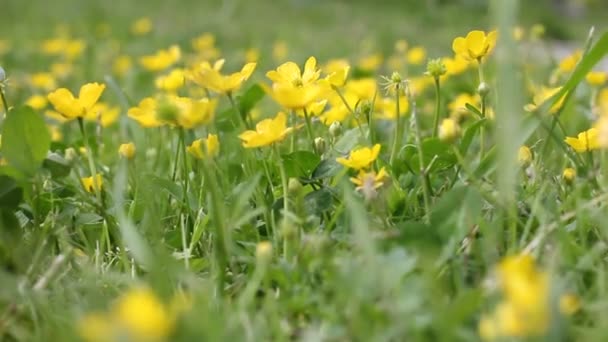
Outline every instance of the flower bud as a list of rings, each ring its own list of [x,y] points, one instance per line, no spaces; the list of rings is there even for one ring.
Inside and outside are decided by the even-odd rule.
[[[576,177],[576,170],[572,168],[565,168],[563,172],[562,177],[564,181],[567,185],[571,185],[574,181]]]
[[[6,78],[6,74],[4,69],[0,66],[0,82],[3,82]]]
[[[295,194],[299,192],[301,190],[302,186],[301,184],[297,178],[289,178],[288,185],[288,189],[289,193]]]
[[[489,94],[489,93],[491,89],[489,85],[485,82],[481,82],[479,85],[477,90],[479,94],[483,97],[484,97]]]
[[[64,156],[65,159],[70,162],[74,161],[78,156],[78,154],[74,148],[70,147],[65,149]]]
[[[291,239],[297,236],[298,230],[296,226],[291,222],[287,219],[284,218],[281,223],[280,226],[280,233],[283,238],[287,239]]]
[[[442,60],[438,58],[439,59],[430,59],[427,64],[427,68],[426,73],[431,76],[435,78],[438,78],[443,75],[447,73],[447,69],[445,65]]]
[[[402,77],[399,72],[395,71],[396,72],[393,72],[390,79],[392,83],[398,84],[402,82]]]
[[[329,128],[329,133],[330,133],[332,137],[336,138],[340,136],[342,132],[342,126],[340,122],[338,121],[336,121],[332,123]]]
[[[519,148],[518,153],[518,162],[520,166],[524,168],[530,165],[530,164],[532,160],[532,153],[529,147],[528,147],[524,145]]]
[[[456,120],[449,118],[445,118],[441,123],[439,130],[439,139],[444,142],[450,143],[455,141],[459,137],[461,132],[460,127]]]
[[[272,256],[272,244],[268,241],[262,241],[257,244],[256,249],[256,260],[260,263],[267,263],[271,260]]]
[[[318,137],[314,139],[314,147],[315,151],[318,155],[322,155],[325,153],[326,149],[326,141],[322,137]]]
[[[133,159],[135,155],[136,149],[135,145],[131,142],[123,144],[121,144],[118,151],[120,156],[129,160]]]

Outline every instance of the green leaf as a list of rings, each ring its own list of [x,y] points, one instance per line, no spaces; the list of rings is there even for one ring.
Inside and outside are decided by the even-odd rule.
[[[23,189],[20,187],[18,185],[14,179],[5,175],[0,175],[0,208],[8,208],[12,209],[17,208],[23,199]]]
[[[320,162],[313,172],[311,179],[313,180],[317,180],[332,177],[334,176],[341,170],[342,166],[333,159],[325,159]]]
[[[265,93],[261,86],[257,84],[254,84],[245,91],[242,95],[238,97],[238,101],[239,109],[241,113],[246,114],[262,99],[265,97]]]
[[[466,103],[465,106],[468,110],[477,116],[478,118],[483,119],[484,117],[484,116],[480,111],[480,110],[476,108],[476,107],[469,103]]]
[[[477,133],[480,129],[485,123],[487,119],[484,118],[477,121],[468,127],[465,131],[461,142],[460,151],[462,155],[466,155],[467,152],[473,140]]]
[[[30,176],[34,174],[39,167],[46,156],[50,146],[51,138],[43,118],[30,107],[25,106],[14,109],[9,112],[3,126],[2,133],[3,142],[1,151],[8,164]]]
[[[71,170],[71,164],[60,155],[56,153],[49,153],[43,162],[43,167],[50,171],[52,178],[61,178],[65,177],[69,175]]]
[[[304,206],[306,210],[309,215],[314,215],[319,216],[324,212],[331,209],[331,206],[333,202],[333,198],[331,192],[328,188],[325,188],[308,193],[304,198]]]
[[[334,146],[335,150],[342,154],[345,154],[351,151],[354,147],[358,145],[360,139],[363,139],[361,132],[359,128],[355,127],[345,132],[338,140]]]
[[[297,151],[287,154],[282,155],[282,158],[286,173],[288,177],[308,178],[319,164],[321,158],[316,154],[309,151],[303,151]]]
[[[457,161],[451,150],[450,145],[436,138],[427,138],[422,143],[422,148],[424,159],[424,166],[427,167],[436,155],[437,157],[430,170],[430,172],[452,166]],[[413,145],[408,145],[408,147],[402,151],[405,160],[415,172],[419,172],[420,168],[420,162],[418,156],[418,149]]]

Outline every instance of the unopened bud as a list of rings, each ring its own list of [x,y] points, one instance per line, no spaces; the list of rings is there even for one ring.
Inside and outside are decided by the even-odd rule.
[[[332,137],[336,138],[340,136],[342,132],[342,126],[340,122],[338,121],[336,121],[332,123],[329,128],[329,131]]]
[[[392,73],[391,78],[391,82],[398,84],[402,82],[402,77],[399,72],[396,72],[396,71]]]
[[[136,149],[135,145],[131,142],[123,144],[121,144],[118,151],[120,156],[129,160],[133,159],[135,155]]]
[[[71,162],[77,158],[78,156],[78,154],[74,148],[70,147],[68,149],[67,147],[64,153],[64,157],[67,161]]]
[[[567,185],[571,185],[574,181],[576,177],[576,170],[572,168],[565,168],[563,172],[562,177],[564,181]]]
[[[446,74],[447,70],[445,65],[442,60],[438,58],[439,59],[432,59],[428,61],[426,73],[431,76],[435,78],[438,78],[443,75]]]
[[[491,89],[489,85],[485,82],[481,82],[479,85],[477,90],[479,94],[483,97],[484,97],[489,94],[489,93]]]
[[[294,178],[289,178],[288,185],[288,189],[289,193],[295,194],[299,192],[301,190],[302,186],[298,179]]]
[[[318,137],[314,139],[314,148],[316,153],[320,155],[324,154],[326,150],[326,141],[322,137]]]
[[[267,263],[271,260],[272,256],[272,244],[268,241],[262,241],[257,244],[256,249],[256,260],[261,263]]]

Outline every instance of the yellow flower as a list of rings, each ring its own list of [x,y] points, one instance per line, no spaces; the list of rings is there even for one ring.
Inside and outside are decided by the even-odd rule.
[[[39,89],[48,91],[52,89],[56,88],[56,82],[55,78],[53,74],[48,72],[38,72],[40,73],[35,73],[31,75],[29,79],[32,86]]]
[[[140,341],[164,340],[170,335],[174,327],[174,319],[170,314],[165,306],[150,289],[141,287],[132,289],[120,298],[113,308],[111,313],[113,318],[118,325],[126,331],[131,340]]]
[[[197,37],[192,40],[192,45],[194,49],[198,54],[198,58],[199,57],[204,60],[211,60],[216,59],[220,56],[220,51],[215,46],[215,37],[210,33],[204,33]]]
[[[331,86],[339,88],[345,85],[348,74],[350,69],[350,65],[346,65],[346,66],[342,68],[327,75],[325,79]]]
[[[386,98],[377,99],[375,105],[377,112],[377,118],[381,119],[392,120],[396,120],[396,112],[397,106],[394,98],[390,97],[384,97]],[[399,96],[399,112],[401,116],[407,113],[409,109],[409,102],[406,96]]]
[[[131,33],[137,36],[142,36],[147,34],[151,32],[152,30],[152,23],[151,19],[147,17],[144,17],[137,20],[132,24],[131,29]]]
[[[112,66],[112,70],[114,74],[120,77],[123,77],[131,70],[132,66],[132,59],[130,56],[126,55],[122,55],[117,57],[114,61]]]
[[[212,158],[218,155],[219,151],[219,143],[218,136],[214,134],[208,134],[206,139],[201,138],[193,141],[191,145],[187,147],[187,152],[193,156],[198,159],[204,159],[206,155]]]
[[[81,40],[74,40],[63,38],[56,38],[43,41],[42,44],[41,49],[44,54],[51,55],[62,55],[70,60],[74,59],[80,56],[84,50],[86,46],[85,42]]]
[[[548,100],[562,89],[562,87],[558,87],[552,88],[541,87],[533,96],[533,103],[527,104],[524,108],[526,111],[531,112],[536,111],[540,107]],[[557,101],[549,110],[549,114],[553,114],[560,110],[563,104],[565,99],[565,95]]]
[[[318,97],[321,91],[320,87],[314,84],[309,84],[305,86],[295,87],[291,85],[282,83],[275,83],[271,88],[266,85],[262,85],[263,89],[279,104],[286,109],[297,110],[305,108],[313,103]]]
[[[524,145],[519,148],[518,153],[518,162],[520,166],[524,167],[528,166],[531,162],[532,158],[532,153],[529,147]]]
[[[598,71],[590,71],[586,76],[586,80],[591,86],[595,86],[598,87],[603,85],[606,81],[608,77],[608,75],[606,72]]]
[[[256,63],[246,63],[240,71],[227,75],[220,74],[219,70],[223,64],[223,60],[216,62],[213,68],[207,63],[202,63],[201,65],[188,75],[191,80],[197,84],[212,91],[223,94],[228,94],[238,90],[245,81],[248,80],[255,69]],[[219,66],[217,70],[215,66]]]
[[[348,60],[344,59],[330,59],[322,68],[323,72],[329,75],[330,74],[336,72],[338,72],[350,66]]]
[[[441,124],[439,126],[438,135],[440,140],[449,143],[453,142],[460,136],[461,132],[460,126],[456,120],[452,118],[447,118],[442,120]]]
[[[358,67],[363,70],[368,71],[374,71],[379,68],[383,61],[383,57],[382,55],[378,53],[361,58],[358,62]]]
[[[406,57],[409,64],[418,65],[422,64],[425,61],[427,53],[425,48],[421,46],[416,46],[407,51],[407,55]]]
[[[369,193],[382,187],[388,176],[384,167],[377,173],[373,171],[369,172],[363,171],[365,170],[360,170],[358,176],[350,178],[351,182],[356,185],[356,189],[365,193]]]
[[[350,92],[358,97],[359,100],[372,100],[376,94],[377,86],[377,81],[373,78],[362,78],[360,79],[352,80],[347,83],[346,87],[346,91]]]
[[[307,106],[305,108],[306,113],[309,117],[313,117],[320,116],[324,111],[328,101],[326,100],[319,100],[321,101],[316,101],[311,103]],[[299,117],[304,117],[304,109],[300,110],[297,110],[296,113]]]
[[[105,88],[105,84],[93,83],[87,83],[80,88],[78,99],[66,88],[60,88],[49,94],[47,97],[49,101],[58,112],[63,115],[66,119],[71,120],[80,117],[84,117],[87,113],[98,101]]]
[[[572,184],[576,177],[576,170],[572,168],[565,168],[563,171],[562,175],[562,179],[564,180],[566,184]]]
[[[157,77],[155,81],[155,84],[158,89],[163,90],[170,93],[173,93],[184,86],[185,82],[185,73],[183,69],[173,69],[169,74]]]
[[[572,54],[567,56],[563,59],[560,62],[558,66],[558,70],[563,73],[568,73],[573,71],[579,61],[582,57],[582,50],[577,50],[572,53]]]
[[[175,117],[160,118],[160,119],[169,123],[175,125],[188,129],[194,128],[198,126],[208,124],[213,120],[215,113],[215,109],[217,105],[217,99],[212,99],[204,98],[199,100],[195,100],[190,98],[173,96],[170,96],[164,100],[167,101],[166,105],[170,107],[174,106],[176,110]]]
[[[396,52],[404,53],[407,51],[408,47],[408,43],[406,40],[402,39],[401,40],[397,40],[394,45],[394,48]]]
[[[516,41],[521,41],[523,38],[525,33],[524,29],[520,26],[517,26],[513,28],[513,33],[512,31],[513,37],[513,39]]]
[[[293,128],[287,126],[287,115],[283,112],[279,112],[274,119],[265,119],[256,124],[256,131],[248,130],[239,135],[245,148],[253,148],[267,146],[276,142],[282,141],[288,134],[292,132]]]
[[[599,120],[595,123],[594,127],[597,128],[598,132],[598,144],[603,148],[608,148],[608,116],[604,115],[599,118]]]
[[[248,49],[245,52],[245,62],[248,63],[255,63],[259,60],[260,54],[260,53],[259,49],[253,47]]]
[[[599,92],[597,96],[597,101],[595,111],[598,116],[608,116],[608,88],[604,88],[599,91]]]
[[[52,75],[58,78],[65,78],[72,73],[73,68],[71,63],[53,63],[50,68],[51,70]]]
[[[276,61],[280,61],[284,60],[287,56],[288,50],[286,43],[283,41],[278,41],[274,43],[272,53],[273,59]]]
[[[560,313],[567,315],[571,315],[577,312],[581,307],[581,303],[579,298],[575,295],[570,293],[566,293],[561,296],[559,302]]]
[[[112,336],[113,324],[112,320],[104,314],[100,313],[92,313],[86,315],[78,321],[77,328],[78,333],[83,340],[87,342],[108,342],[113,340]]]
[[[33,95],[26,100],[25,104],[31,107],[36,110],[40,110],[46,107],[46,106],[48,102],[46,97],[41,95]]]
[[[336,159],[337,162],[349,168],[357,170],[365,169],[369,167],[377,158],[379,154],[381,148],[381,144],[375,144],[372,148],[366,147],[361,148],[352,150],[348,158],[340,157]]]
[[[315,57],[310,56],[305,63],[304,71],[301,71],[298,65],[293,62],[287,62],[281,65],[275,70],[269,71],[266,75],[274,84],[289,85],[296,87],[300,87],[310,85],[316,82],[320,75],[320,70],[317,70]]]
[[[62,141],[63,137],[63,134],[60,128],[56,126],[52,125],[53,126],[48,125],[50,126],[47,126],[51,135],[51,141],[55,142]]]
[[[86,191],[90,193],[95,193],[93,192],[100,191],[103,187],[103,179],[101,174],[97,174],[95,177],[91,176],[92,177],[87,177],[81,178],[81,182]]]
[[[453,41],[452,48],[455,54],[469,61],[475,60],[479,61],[491,53],[495,46],[497,37],[497,31],[492,31],[487,34],[482,31],[475,30],[469,32],[466,37],[458,37]]]
[[[445,76],[451,76],[460,74],[467,70],[470,66],[470,62],[460,56],[456,56],[453,58],[443,58],[442,61],[446,68],[446,72]]]
[[[118,151],[120,156],[129,160],[133,159],[135,155],[136,151],[136,148],[133,142],[129,142],[120,145]]]
[[[599,130],[596,128],[592,128],[588,130],[580,133],[576,138],[572,137],[566,137],[565,142],[575,150],[576,152],[581,153],[598,149],[601,147],[599,143]]]
[[[466,104],[469,104],[473,106],[477,106],[480,101],[479,95],[473,95],[466,93],[461,93],[456,96],[449,104],[448,102],[448,108],[450,112],[450,117],[456,120],[460,120],[461,118],[469,115],[469,111],[466,107]]]
[[[169,67],[181,59],[181,49],[175,45],[166,50],[160,50],[155,54],[141,57],[139,61],[144,68],[149,71],[160,71],[165,69]]]
[[[128,110],[128,116],[137,121],[141,126],[149,128],[162,126],[163,122],[157,119],[157,103],[156,99],[152,98],[143,98],[137,107],[133,107]]]
[[[90,121],[99,122],[102,127],[107,127],[111,125],[116,122],[119,116],[120,112],[119,107],[111,107],[105,103],[101,102],[98,102],[85,114],[84,119]]]

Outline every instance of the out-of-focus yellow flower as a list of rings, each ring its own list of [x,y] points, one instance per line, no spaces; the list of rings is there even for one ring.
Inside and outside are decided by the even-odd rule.
[[[85,190],[90,193],[93,193],[97,191],[101,191],[103,187],[103,179],[101,174],[98,174],[94,176],[81,178],[81,182]]]
[[[193,141],[191,145],[187,147],[187,152],[193,156],[197,159],[203,159],[207,156],[212,158],[218,155],[219,151],[219,140],[217,135],[213,134],[208,134],[207,139],[203,138]]]
[[[63,134],[61,130],[58,126],[53,125],[49,125],[48,127],[50,135],[51,135],[51,141],[56,142],[62,141],[63,139]]]
[[[187,75],[191,80],[200,86],[221,94],[229,94],[239,89],[246,80],[248,80],[255,69],[256,63],[246,63],[241,70],[227,75],[220,74],[219,68],[212,67],[207,63],[202,63],[197,68]],[[223,60],[218,64],[219,60],[215,65],[223,66]]]
[[[523,38],[525,33],[524,29],[520,26],[515,26],[513,29],[513,39],[516,41],[521,41]]]
[[[139,62],[146,70],[151,71],[161,71],[169,67],[180,60],[181,56],[181,49],[175,45],[165,50],[159,50],[156,54],[144,56],[140,58]]]
[[[470,62],[463,58],[458,56],[453,57],[455,58],[443,58],[442,60],[446,68],[446,76],[451,76],[460,74],[467,70],[470,66]]]
[[[151,19],[147,17],[142,17],[144,18],[140,18],[133,22],[131,26],[131,32],[133,35],[140,36],[146,35],[152,31],[153,26],[152,21]]]
[[[598,149],[601,147],[599,141],[599,130],[596,128],[591,128],[587,130],[578,134],[577,138],[571,137],[566,137],[565,142],[575,150],[576,152],[581,153],[590,151]]]
[[[560,312],[565,315],[571,315],[579,311],[581,307],[581,303],[579,297],[571,293],[566,293],[561,296],[559,303]]]
[[[608,148],[608,116],[606,115],[602,115],[595,124],[594,126],[597,130],[597,132],[598,138],[597,136],[598,144],[603,148]]]
[[[530,36],[532,39],[533,40],[537,40],[543,37],[545,33],[545,29],[544,25],[540,24],[535,24],[531,27],[530,32]]]
[[[278,61],[282,61],[287,57],[288,49],[287,44],[283,41],[276,41],[273,46],[272,55],[274,60],[278,62]]]
[[[532,103],[528,104],[524,107],[525,110],[531,112],[536,111],[540,107],[548,100],[562,89],[562,87],[551,88],[542,87],[534,94]],[[565,95],[557,101],[549,110],[549,114],[554,114],[561,109],[565,99]]]
[[[51,55],[61,55],[65,57],[70,60],[72,60],[80,56],[84,50],[86,46],[85,41],[76,39],[75,40],[63,38],[54,38],[42,42],[41,49],[44,54]]]
[[[135,143],[131,142],[127,142],[129,143],[124,143],[119,146],[118,152],[120,156],[129,160],[133,159],[135,155],[136,151]]]
[[[379,154],[381,148],[381,144],[375,144],[372,148],[366,147],[361,148],[357,149],[351,151],[350,155],[346,158],[340,157],[336,159],[337,162],[349,168],[357,170],[365,169],[369,167],[377,158]]]
[[[598,116],[604,116],[608,115],[608,88],[603,88],[598,92],[596,106],[596,111]]]
[[[213,119],[215,114],[215,109],[217,105],[217,99],[212,99],[204,98],[199,100],[183,97],[169,96],[163,99],[164,111],[156,112],[161,114],[160,120],[172,125],[190,129],[210,123]],[[169,115],[162,116],[167,113],[172,113]]]
[[[85,116],[89,110],[91,110],[97,102],[105,89],[105,84],[93,83],[89,83],[81,86],[78,98],[76,98],[67,88],[60,88],[49,94],[47,97],[49,101],[58,112],[63,115],[66,119],[70,120]]]
[[[266,75],[274,84],[287,85],[298,87],[307,86],[315,83],[318,79],[320,75],[320,70],[317,69],[316,63],[316,58],[311,56],[306,61],[303,72],[301,71],[298,65],[293,62],[287,62],[279,66],[276,70],[272,70],[266,73]]]
[[[33,95],[27,99],[25,103],[27,105],[31,107],[36,110],[40,110],[44,109],[47,105],[48,102],[46,97],[41,95]]]
[[[576,170],[572,168],[565,168],[563,171],[562,175],[562,179],[567,183],[565,184],[572,184],[576,177]]]
[[[260,53],[259,49],[255,48],[256,47],[251,47],[246,50],[244,56],[245,54],[245,62],[248,63],[257,63],[260,57]]]
[[[426,59],[427,53],[426,49],[424,47],[420,46],[415,46],[408,50],[406,55],[407,61],[409,64],[416,65],[420,65],[424,63]]]
[[[356,185],[356,190],[364,192],[372,192],[369,190],[376,190],[383,186],[388,176],[384,167],[377,173],[373,171],[367,172],[361,169],[356,177],[350,177],[351,182]]]
[[[132,62],[132,58],[130,56],[126,55],[122,55],[117,57],[114,61],[112,66],[112,70],[114,74],[120,77],[124,77],[131,69],[133,64]]]
[[[135,120],[142,126],[148,128],[163,126],[163,122],[157,118],[157,100],[153,98],[148,97],[141,100],[137,107],[133,107],[128,110],[128,116]]]
[[[11,48],[11,44],[10,41],[4,39],[0,39],[0,56],[5,54],[9,52]]]
[[[78,321],[77,328],[78,333],[83,340],[87,342],[108,342],[113,341],[112,335],[113,335],[112,331],[114,328],[112,320],[103,313],[92,313],[86,315]]]
[[[60,79],[62,79],[68,77],[72,72],[73,67],[71,63],[53,63],[50,68],[52,75]]]
[[[394,47],[395,51],[399,53],[404,53],[407,51],[408,47],[409,46],[407,41],[403,39],[396,41]]]
[[[262,84],[263,89],[280,105],[285,109],[296,110],[304,109],[313,103],[318,97],[321,91],[320,87],[314,84],[309,84],[305,86],[294,87],[293,85],[276,83],[271,87]]]
[[[396,119],[397,105],[394,98],[390,97],[384,97],[386,98],[376,99],[375,108],[378,119],[394,120]],[[409,108],[409,102],[406,96],[399,96],[399,113],[401,117],[408,112]]]
[[[49,91],[56,88],[56,82],[55,78],[53,74],[48,72],[39,72],[32,74],[29,78],[30,84],[34,87],[45,91]]]
[[[116,122],[119,116],[120,112],[119,107],[114,106],[112,107],[107,104],[102,102],[98,102],[88,111],[84,117],[84,119],[90,121],[99,122],[102,127],[107,127],[111,125]]]
[[[592,71],[587,74],[585,78],[587,82],[588,83],[592,86],[594,86],[598,87],[603,85],[606,81],[608,77],[608,75],[606,72],[598,71]]]
[[[582,57],[582,50],[577,50],[572,53],[572,54],[567,56],[560,61],[558,65],[558,70],[562,73],[568,73],[572,72]]]
[[[466,107],[467,103],[472,105],[476,107],[480,100],[479,95],[473,95],[466,93],[461,93],[456,96],[452,101],[448,103],[448,108],[450,112],[450,117],[454,118],[454,119],[458,120],[469,115],[469,111]]]
[[[466,37],[458,37],[453,41],[452,48],[455,54],[467,60],[472,61],[474,60],[479,61],[491,53],[495,46],[497,37],[497,31],[492,31],[487,34],[483,31],[475,30],[469,32]]]
[[[381,65],[383,61],[383,57],[382,54],[377,53],[360,58],[357,65],[360,69],[367,71],[374,71],[378,69]]]
[[[330,59],[322,68],[323,72],[327,74],[330,74],[344,69],[345,68],[350,66],[349,61],[346,59]]]
[[[197,37],[192,40],[192,46],[197,53],[200,58],[204,60],[213,60],[217,59],[220,55],[220,51],[215,45],[215,38],[213,34],[209,33],[204,33]]]
[[[287,126],[287,115],[283,112],[279,112],[274,119],[265,119],[256,124],[256,131],[248,130],[239,135],[245,148],[253,148],[267,146],[283,140],[286,136],[292,132],[293,128]]]
[[[327,75],[325,79],[324,79],[327,83],[333,87],[339,88],[345,85],[348,75],[350,69],[350,65],[346,65],[346,66],[342,68]]]
[[[438,132],[438,136],[440,140],[448,143],[454,142],[461,134],[461,129],[458,121],[452,118],[447,118],[442,120],[441,124],[439,126]]]
[[[316,101],[311,103],[305,108],[306,114],[310,117],[314,117],[318,116],[322,114],[326,106],[328,101],[326,100],[319,100],[321,101]],[[296,114],[301,117],[304,117],[304,110],[305,109],[296,111]]]
[[[171,93],[175,92],[184,86],[185,82],[185,71],[182,69],[173,69],[169,74],[160,76],[156,78],[155,83],[156,87],[161,90]]]
[[[532,159],[532,152],[528,146],[523,145],[519,148],[518,153],[518,162],[520,166],[525,167],[526,167],[531,163]]]
[[[139,341],[154,341],[163,340],[170,335],[174,327],[174,319],[169,313],[165,306],[150,289],[142,287],[132,289],[120,298],[112,310],[111,314],[114,319],[127,333],[132,340]]]
[[[377,81],[373,78],[360,78],[362,79],[351,80],[347,83],[346,87],[346,91],[351,93],[357,96],[359,100],[372,100],[376,94],[377,88]]]

